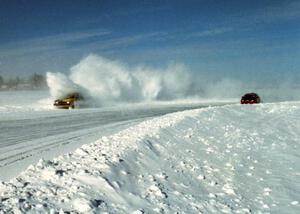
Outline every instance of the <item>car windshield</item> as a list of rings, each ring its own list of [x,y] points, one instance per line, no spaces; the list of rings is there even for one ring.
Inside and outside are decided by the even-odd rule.
[[[74,99],[83,99],[83,97],[78,93],[73,93],[69,94],[63,97],[62,99],[71,99],[69,98]]]
[[[258,95],[254,94],[247,94],[242,97],[245,99],[254,99],[258,98]]]

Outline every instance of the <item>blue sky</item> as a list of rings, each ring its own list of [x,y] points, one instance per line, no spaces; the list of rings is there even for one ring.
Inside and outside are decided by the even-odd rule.
[[[69,68],[91,52],[108,58],[120,60],[130,65],[144,65],[156,67],[164,67],[169,63],[178,62],[183,63],[189,67],[194,74],[204,75],[213,78],[232,78],[255,81],[277,81],[284,78],[291,79],[299,78],[300,68],[300,1],[285,0],[269,0],[249,1],[243,0],[219,1],[215,0],[181,1],[170,0],[146,1],[57,0],[0,0],[0,75],[5,76],[26,75],[34,72],[41,73],[52,71],[68,72]]]

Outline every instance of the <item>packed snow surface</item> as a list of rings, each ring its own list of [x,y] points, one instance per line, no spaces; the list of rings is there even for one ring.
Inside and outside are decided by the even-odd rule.
[[[209,102],[190,101],[180,102],[163,102],[132,104],[122,104],[111,107],[99,108],[76,109],[71,111],[58,109],[53,108],[53,99],[43,99],[48,96],[47,92],[36,92],[32,91],[16,92],[0,92],[0,176],[0,180],[8,180],[16,176],[31,164],[36,164],[40,158],[51,159],[57,156],[74,150],[84,144],[94,142],[102,136],[112,134],[148,119],[154,117],[181,110],[204,107],[210,105]],[[223,105],[227,102],[214,102],[214,105]]]
[[[250,105],[231,105],[220,107],[205,108],[174,113],[140,122],[111,135],[103,136],[93,143],[87,144],[74,151],[51,160],[40,160],[37,165],[32,165],[16,178],[0,184],[0,210],[4,213],[14,212],[39,213],[157,213],[300,213],[300,158],[299,154],[300,138],[300,102],[285,103]]]

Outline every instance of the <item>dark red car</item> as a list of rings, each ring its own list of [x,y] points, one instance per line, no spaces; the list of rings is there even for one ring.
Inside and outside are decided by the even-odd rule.
[[[257,104],[261,102],[261,100],[259,96],[255,93],[248,93],[244,95],[243,95],[240,102],[242,103],[240,104]]]

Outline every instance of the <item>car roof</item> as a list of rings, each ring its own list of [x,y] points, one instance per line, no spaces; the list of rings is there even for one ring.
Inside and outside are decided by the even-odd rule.
[[[248,93],[242,96],[245,97],[253,97],[258,98],[259,96],[255,93]]]
[[[71,92],[73,93],[69,93],[61,97],[63,98],[60,99],[66,99],[75,97],[76,98],[83,98],[83,97],[80,93],[76,92]]]

